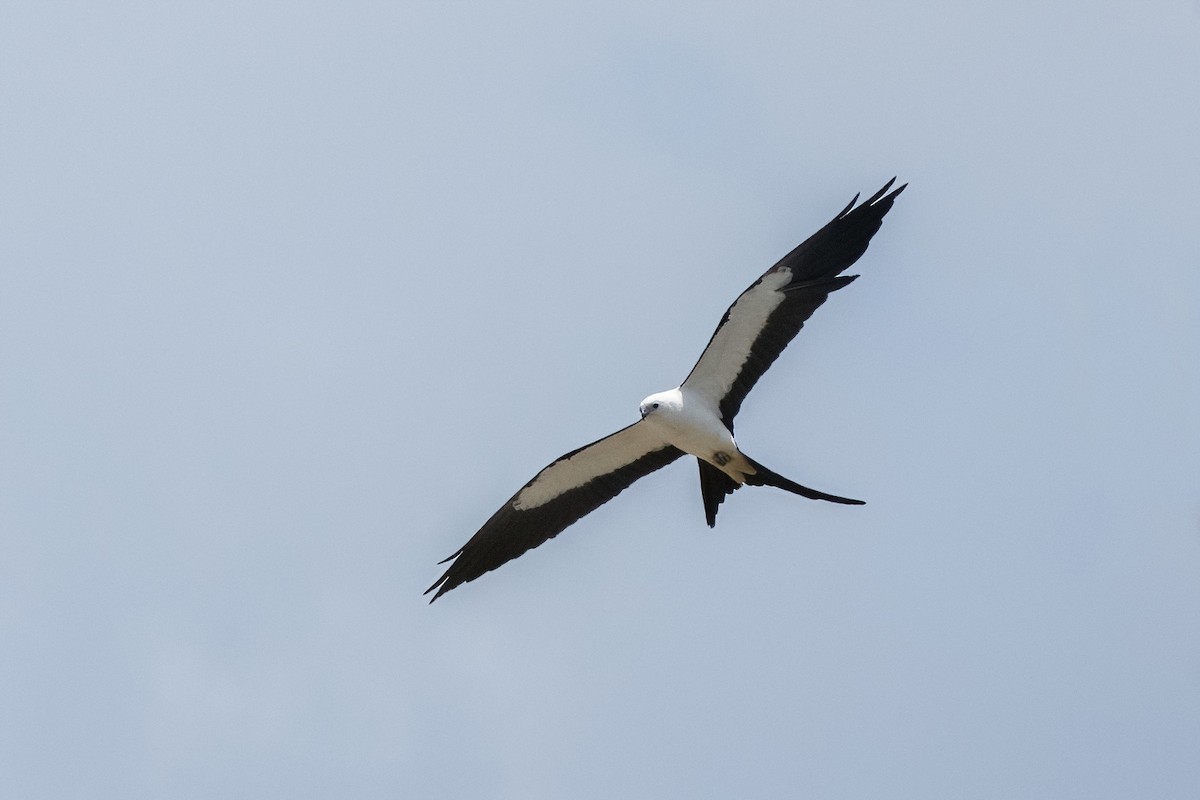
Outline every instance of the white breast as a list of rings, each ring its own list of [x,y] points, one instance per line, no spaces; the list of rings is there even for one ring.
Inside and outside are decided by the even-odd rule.
[[[737,449],[732,435],[722,423],[718,408],[702,394],[683,388],[678,388],[651,396],[660,406],[647,416],[645,421],[656,429],[665,440],[679,449],[692,455],[711,461],[714,453],[723,452],[734,455]]]

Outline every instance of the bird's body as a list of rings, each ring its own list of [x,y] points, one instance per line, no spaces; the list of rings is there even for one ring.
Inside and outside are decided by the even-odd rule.
[[[648,396],[640,405],[643,424],[654,430],[663,441],[710,464],[723,472],[739,485],[744,484],[748,475],[753,475],[755,470],[738,450],[732,431],[722,423],[717,405],[702,393],[690,388],[680,387]]]
[[[640,405],[641,420],[609,436],[564,455],[546,467],[506,502],[461,549],[446,560],[453,562],[429,590],[437,598],[454,587],[474,579],[554,537],[642,477],[688,454],[697,458],[706,519],[712,527],[723,499],[743,485],[772,486],[810,498],[845,504],[862,502],[813,490],[774,473],[742,452],[734,439],[733,421],[747,394],[827,296],[858,277],[840,275],[860,257],[904,186],[887,193],[895,179],[857,207],[858,196],[824,227],[785,256],[737,298],[725,314],[696,365],[680,387],[648,396]]]

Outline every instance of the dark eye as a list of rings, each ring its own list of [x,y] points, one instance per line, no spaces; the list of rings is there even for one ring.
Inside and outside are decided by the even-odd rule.
[[[653,409],[657,409],[659,407],[659,403],[653,403],[652,406]]]

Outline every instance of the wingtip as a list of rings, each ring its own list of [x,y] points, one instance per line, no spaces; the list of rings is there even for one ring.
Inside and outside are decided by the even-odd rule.
[[[449,574],[444,574],[428,588],[422,594],[427,595],[431,592],[437,591],[429,602],[433,602],[450,588],[454,586],[447,586]]]
[[[893,176],[881,188],[862,203],[860,207],[867,206],[873,206],[882,203],[888,203],[895,199],[909,185],[906,183],[889,192],[897,179],[897,176]],[[842,218],[851,212],[855,207],[862,193],[856,193],[850,203],[838,214],[836,218]]]
[[[839,213],[835,219],[843,217],[851,211],[855,206],[861,194],[862,193],[856,193],[853,198],[845,208]]]
[[[429,602],[431,604],[443,594],[457,584],[448,584],[450,573],[449,569],[422,593],[427,596],[430,592],[436,592]],[[462,548],[458,552],[437,563],[444,564],[458,557],[462,553]]]
[[[884,184],[884,186],[871,196],[863,205],[872,205],[878,202],[888,191],[895,182],[897,178],[894,176]]]

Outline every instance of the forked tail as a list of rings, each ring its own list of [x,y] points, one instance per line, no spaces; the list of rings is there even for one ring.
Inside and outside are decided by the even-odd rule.
[[[757,471],[754,475],[747,476],[746,481],[748,485],[776,487],[808,498],[842,504],[857,505],[864,505],[864,501],[832,495],[800,485],[770,470],[747,456],[743,453],[747,460]]]
[[[701,459],[697,459],[699,465],[701,489],[707,523],[710,527],[714,527],[719,506],[727,496],[739,488],[739,484],[717,467]],[[746,477],[746,484],[751,485],[776,487],[808,498],[843,504],[864,505],[864,501],[832,495],[803,486],[781,476],[747,457],[747,461],[757,470],[756,474]]]

